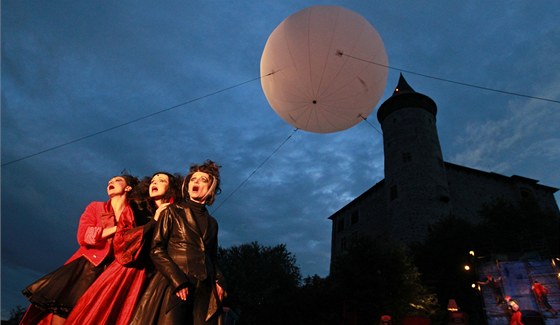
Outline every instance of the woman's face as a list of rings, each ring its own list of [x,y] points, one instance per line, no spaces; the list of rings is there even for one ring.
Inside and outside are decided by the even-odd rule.
[[[107,188],[107,193],[109,197],[112,197],[118,195],[122,195],[131,190],[131,187],[126,184],[126,180],[123,177],[117,176],[109,180]]]
[[[167,191],[169,188],[169,176],[165,174],[158,174],[154,175],[151,181],[149,189],[149,194],[151,198],[155,198],[163,196]]]
[[[211,183],[211,178],[209,174],[202,172],[195,172],[190,179],[188,186],[188,191],[190,199],[198,203],[204,203],[205,200],[210,189]]]

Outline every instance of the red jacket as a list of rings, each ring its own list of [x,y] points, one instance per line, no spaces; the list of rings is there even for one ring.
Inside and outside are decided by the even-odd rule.
[[[110,201],[104,202],[91,202],[86,208],[80,219],[77,235],[77,241],[81,247],[64,263],[67,264],[80,257],[83,256],[96,266],[102,263],[110,254],[112,249],[112,237],[106,238],[101,237],[103,229],[108,226],[102,224],[102,217],[106,218],[114,215]],[[133,213],[130,207],[126,206],[122,213],[121,218],[129,214],[128,218],[133,218]]]
[[[532,289],[537,296],[540,297],[543,295],[549,294],[548,293],[548,289],[541,284],[537,282],[538,283],[534,283],[531,289]]]

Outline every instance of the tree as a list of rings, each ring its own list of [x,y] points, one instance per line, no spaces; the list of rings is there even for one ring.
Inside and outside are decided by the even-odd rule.
[[[219,263],[227,283],[228,298],[226,302],[235,310],[240,311],[239,324],[285,324],[292,323],[293,318],[298,316],[291,312],[301,279],[300,271],[296,264],[296,259],[291,253],[287,251],[286,246],[282,244],[272,247],[261,246],[256,242],[244,244],[226,249],[219,248]]]
[[[342,321],[346,323],[349,316],[356,324],[370,324],[382,314],[391,314],[395,320],[402,319],[407,315],[415,314],[424,315],[432,315],[437,309],[437,298],[421,283],[420,275],[403,246],[387,241],[375,240],[368,237],[359,237],[352,241],[347,252],[334,260],[330,276],[333,288],[333,293],[339,297],[339,305],[332,308],[341,306]]]
[[[25,308],[19,305],[17,305],[14,309],[10,310],[10,318],[7,320],[2,320],[2,325],[15,325],[19,324],[20,321],[24,314],[25,314],[26,310]]]
[[[462,218],[451,216],[432,225],[426,239],[421,243],[411,245],[415,263],[422,275],[422,282],[434,288],[439,300],[445,305],[449,299],[455,299],[462,310],[469,314],[472,323],[483,323],[479,298],[474,290],[469,286],[476,280],[471,272],[464,270],[465,265],[469,264],[473,267],[469,251],[473,250],[478,253],[483,238],[479,234],[476,227]],[[444,312],[440,317],[444,317],[448,314]]]
[[[485,244],[490,247],[491,253],[519,253],[533,250],[542,252],[548,257],[557,256],[560,252],[560,238],[557,233],[560,228],[560,219],[557,213],[542,210],[535,199],[531,197],[525,197],[518,206],[514,205],[507,201],[499,199],[491,203],[484,206],[480,211],[483,221],[480,225],[480,233],[484,235]]]

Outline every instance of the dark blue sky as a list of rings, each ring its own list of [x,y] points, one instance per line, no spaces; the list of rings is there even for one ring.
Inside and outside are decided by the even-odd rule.
[[[286,244],[289,251],[294,253],[303,275],[328,275],[331,222],[326,218],[383,178],[383,150],[379,124],[374,116],[347,130],[326,135],[296,130],[276,115],[266,100],[259,80],[261,55],[269,34],[288,16],[308,6],[323,4],[315,1],[282,2],[278,1],[107,1],[2,1],[2,103],[1,114],[2,319],[14,305],[28,305],[19,291],[29,283],[62,264],[77,247],[75,234],[80,214],[89,201],[106,199],[106,180],[124,169],[139,176],[149,175],[158,170],[185,173],[191,163],[210,158],[222,164],[223,191],[211,210],[220,223],[220,245],[226,247],[256,241],[264,245]],[[554,0],[538,2],[506,1],[431,2],[423,5],[408,1],[332,1],[365,17],[381,34],[388,56],[390,69],[383,101],[390,96],[402,71],[412,88],[431,97],[438,105],[437,123],[445,161],[509,176],[515,174],[539,180],[541,184],[560,188],[560,132],[560,27],[557,16],[560,4]],[[486,90],[426,77],[425,75],[481,87],[551,99],[547,101]]]

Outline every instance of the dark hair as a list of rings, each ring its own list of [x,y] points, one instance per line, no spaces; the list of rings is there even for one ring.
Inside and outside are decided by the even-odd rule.
[[[121,174],[123,175],[119,175],[112,177],[120,177],[124,179],[126,183],[126,185],[130,186],[133,189],[138,185],[139,181],[137,177],[127,174]]]
[[[164,174],[168,176],[169,180],[169,187],[165,194],[162,197],[163,201],[168,202],[177,202],[181,199],[180,190],[180,181],[183,177],[178,174],[173,175],[169,173],[160,171],[155,173],[150,177],[146,176],[140,181],[139,185],[135,187],[129,197],[135,202],[138,210],[148,210],[150,214],[154,214],[157,208],[153,199],[149,195],[149,189],[153,177],[158,174]]]
[[[203,172],[211,176],[212,176],[212,181],[211,186],[214,186],[214,182],[216,182],[214,191],[210,194],[206,200],[205,204],[212,205],[215,199],[215,196],[221,193],[220,182],[220,176],[219,169],[222,167],[211,160],[207,160],[202,164],[193,164],[190,166],[189,173],[185,177],[182,187],[182,194],[185,199],[189,199],[189,196],[187,188],[191,178],[194,173],[199,172]]]
[[[182,177],[177,174],[173,175],[166,172],[161,171],[154,173],[150,179],[150,184],[153,177],[159,174],[163,174],[168,176],[169,180],[169,188],[162,197],[164,202],[178,202],[181,196],[180,193],[180,188],[181,184],[180,181]],[[149,188],[148,191],[149,194]]]

